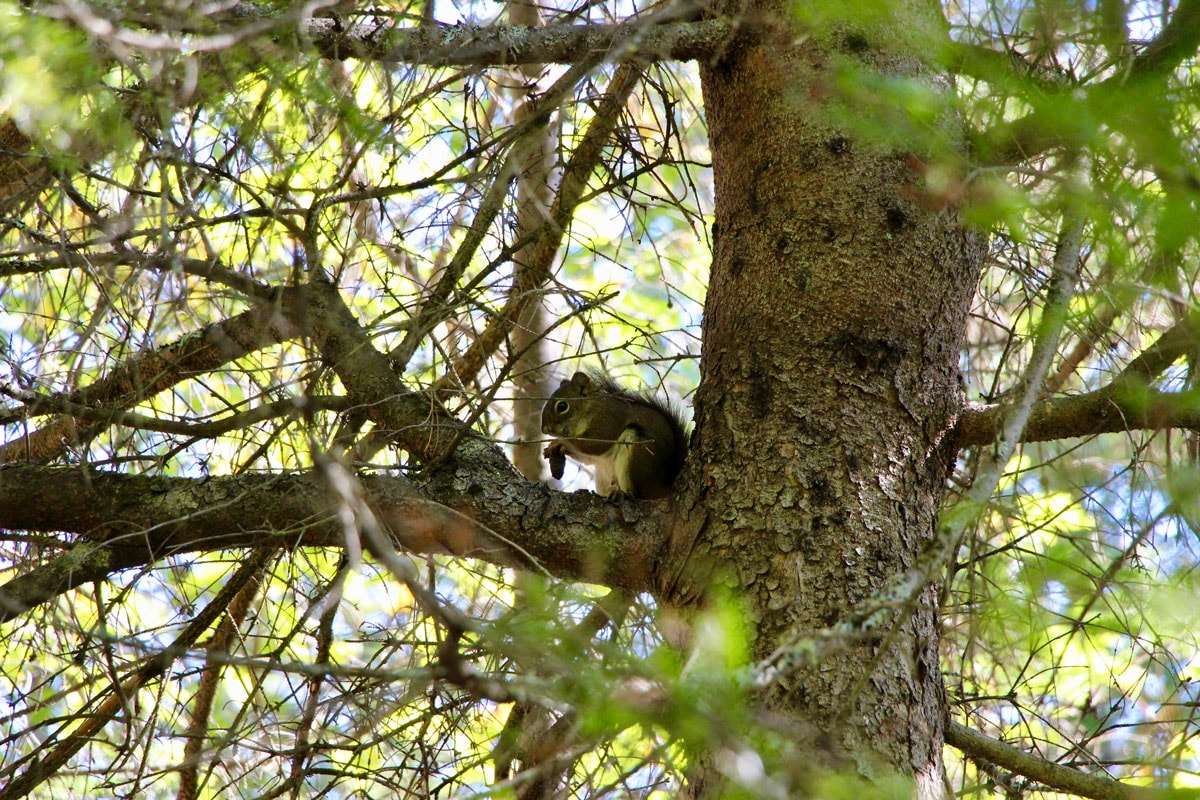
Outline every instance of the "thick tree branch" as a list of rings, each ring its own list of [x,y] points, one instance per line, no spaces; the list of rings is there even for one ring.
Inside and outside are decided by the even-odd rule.
[[[343,547],[346,537],[328,489],[317,479],[304,475],[252,475],[199,479],[150,477],[63,468],[10,465],[0,471],[0,529],[69,533],[86,540],[66,553],[0,586],[0,622],[82,584],[102,579],[119,570],[148,563],[170,554],[256,547]],[[441,468],[420,486],[401,478],[365,476],[360,479],[370,507],[399,547],[412,553],[439,553],[478,558],[497,564],[538,569],[566,579],[588,581],[636,591],[647,590],[653,562],[667,531],[661,504],[613,504],[588,493],[565,494],[521,479],[508,467],[497,471],[496,463],[507,464],[496,449],[498,457],[466,463],[460,451],[457,469]]]
[[[1063,397],[1039,402],[1032,409],[1022,438],[1023,442],[1039,442],[1123,431],[1183,428],[1200,430],[1200,413],[1194,395],[1153,391],[1118,393],[1109,388],[1077,396]],[[998,434],[1004,408],[999,403],[985,406],[975,405],[965,409],[959,421],[956,443],[960,447],[990,444]]]
[[[1102,389],[1082,395],[1038,401],[1033,407],[1021,440],[1027,442],[1046,441],[1122,431],[1177,428],[1200,429],[1200,414],[1194,394],[1163,392],[1147,388],[1150,383],[1179,358],[1196,348],[1200,337],[1200,314],[1191,314],[1181,320],[1135,358],[1112,383]],[[999,435],[1003,409],[1001,404],[968,406],[960,417],[956,437],[957,447],[989,444]]]
[[[81,585],[104,580],[113,574],[132,567],[141,566],[149,562],[145,549],[86,543],[82,543],[36,568],[29,573],[17,577],[0,587],[0,623],[14,618],[33,608]]]
[[[1029,754],[1010,745],[979,733],[952,721],[947,721],[945,729],[945,742],[971,758],[984,760],[1029,778],[1049,788],[1097,800],[1162,800],[1200,797],[1200,790],[1160,789],[1125,785],[1104,774],[1090,774]]]
[[[311,336],[322,355],[346,387],[351,406],[366,415],[394,442],[423,462],[436,462],[448,458],[452,449],[468,432],[429,395],[419,394],[408,389],[394,372],[389,358],[375,347],[336,287],[323,281],[315,281],[292,295],[287,311],[290,318]],[[507,465],[507,460],[495,450],[496,465]],[[488,458],[494,454],[486,449],[477,452],[477,457]]]
[[[414,552],[442,552],[482,558],[504,565],[539,566],[564,577],[600,582],[637,591],[646,587],[664,526],[641,527],[637,520],[621,525],[609,518],[612,508],[594,497],[563,495],[520,479],[499,449],[475,437],[426,396],[407,390],[370,339],[333,285],[319,282],[285,292],[277,312],[309,335],[344,384],[350,401],[393,440],[429,466],[423,494],[406,482],[379,478],[363,480],[374,509],[400,546]],[[281,546],[341,546],[346,543],[327,492],[303,478],[251,476],[193,481],[21,467],[0,472],[0,528],[74,533],[87,538],[88,544],[0,587],[0,619],[10,618],[32,605],[121,568],[147,563],[173,552],[257,546],[273,539]],[[137,378],[108,387],[119,398],[148,396],[145,387],[177,376],[145,376],[135,369]]]
[[[1137,77],[1165,74],[1196,53],[1197,48],[1200,44],[1200,0],[1181,0],[1164,29],[1133,61],[1130,74]]]
[[[725,20],[648,24],[640,19],[619,25],[553,25],[545,27],[442,25],[414,28],[393,28],[387,20],[368,19],[349,24],[337,19],[313,19],[305,31],[320,55],[332,59],[352,58],[385,62],[443,66],[485,66],[551,63],[576,63],[595,54],[617,54],[634,42],[640,60],[690,60],[711,58],[733,29]]]
[[[116,252],[102,253],[71,252],[45,258],[0,260],[0,279],[18,275],[41,274],[63,269],[81,269],[86,270],[104,267],[126,266],[168,272],[177,270],[183,273],[228,286],[250,298],[269,300],[272,294],[271,287],[248,276],[230,269],[217,261],[183,257],[177,254],[163,253],[142,254],[129,249]]]

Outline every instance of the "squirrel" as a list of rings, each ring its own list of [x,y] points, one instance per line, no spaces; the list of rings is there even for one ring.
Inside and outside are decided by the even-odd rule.
[[[647,393],[635,393],[622,388],[600,373],[576,372],[571,379],[562,381],[543,407],[541,427],[544,433],[558,437],[543,450],[555,479],[562,478],[566,456],[595,467],[595,490],[601,496],[626,495],[638,499],[666,498],[681,469],[688,447],[682,418],[671,405]]]

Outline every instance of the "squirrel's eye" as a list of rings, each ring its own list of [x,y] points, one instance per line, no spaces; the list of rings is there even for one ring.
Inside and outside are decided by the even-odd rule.
[[[554,409],[556,413],[561,414],[565,414],[569,409],[569,403],[564,400],[560,400],[555,403]]]

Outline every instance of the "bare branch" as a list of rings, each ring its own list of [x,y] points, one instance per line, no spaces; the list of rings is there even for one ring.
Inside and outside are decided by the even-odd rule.
[[[1128,70],[1120,70],[1112,76],[1087,88],[1082,100],[1082,105],[1110,97],[1115,90],[1125,88],[1130,80],[1160,79],[1194,54],[1200,44],[1200,0],[1182,0],[1163,30],[1130,64]],[[988,164],[998,165],[1016,163],[1035,157],[1054,147],[1082,145],[1088,132],[1082,128],[1070,130],[1063,125],[1062,107],[1055,107],[1052,111],[1037,109],[1018,119],[1004,123],[978,137],[976,147]],[[999,53],[996,58],[987,59],[977,52],[969,53],[955,50],[956,56],[966,68],[996,69],[1004,57]],[[1078,85],[1063,85],[1062,91],[1078,90]],[[1009,74],[1024,79],[1016,69]]]
[[[203,374],[264,347],[284,341],[296,335],[298,330],[286,321],[277,308],[265,303],[230,319],[208,325],[164,346],[135,356],[95,383],[67,395],[63,400],[75,405],[107,408],[110,413],[127,409],[193,375]],[[53,420],[41,428],[0,446],[0,464],[20,461],[42,463],[53,460],[72,444],[96,434],[109,424],[62,416]]]
[[[565,231],[615,126],[621,110],[641,75],[641,67],[628,62],[618,68],[583,139],[567,165],[549,213],[549,223],[540,229],[540,236],[523,251],[524,263],[500,317],[488,327],[456,362],[454,372],[460,376],[473,376],[501,344],[514,324],[537,298],[537,292],[549,278],[551,264],[557,252]]]
[[[519,133],[498,172],[481,199],[479,207],[452,260],[442,272],[437,283],[413,323],[408,335],[391,356],[400,369],[405,367],[427,332],[443,320],[449,310],[444,303],[458,283],[504,203],[511,182],[523,169],[530,153],[540,145],[545,136],[545,126],[551,114],[584,76],[597,65],[598,60],[587,60],[575,66],[561,77],[538,99],[530,113],[514,127]]]
[[[187,422],[161,419],[137,413],[106,408],[94,408],[71,402],[61,397],[45,395],[0,385],[0,393],[21,401],[24,405],[23,410],[0,413],[0,423],[11,422],[20,415],[35,416],[50,413],[68,414],[77,421],[101,422],[104,426],[116,425],[195,438],[210,438],[250,426],[269,419],[298,414],[306,410],[324,410],[345,411],[350,407],[345,398],[322,396],[307,396],[291,397],[260,404],[247,410],[227,415],[210,422]]]
[[[945,728],[945,742],[970,757],[987,761],[1032,779],[1052,789],[1098,800],[1162,800],[1200,797],[1200,790],[1160,789],[1125,785],[1104,774],[1089,774],[1030,754],[998,740],[981,734],[953,721],[947,721]]]
[[[231,287],[250,298],[270,300],[272,288],[213,260],[188,258],[168,253],[141,254],[129,249],[117,252],[107,253],[71,253],[47,258],[29,259],[12,259],[0,261],[0,278],[29,274],[39,274],[61,269],[90,269],[99,267],[126,266],[142,268],[165,272],[177,271]]]
[[[1195,350],[1200,339],[1200,313],[1193,313],[1186,316],[1165,332],[1162,336],[1130,362],[1114,382],[1127,384],[1144,385],[1149,383],[1159,376],[1164,370],[1184,355]]]
[[[1032,409],[1022,438],[1023,442],[1039,442],[1116,432],[1178,428],[1200,430],[1200,411],[1196,407],[1194,398],[1181,394],[1152,391],[1121,393],[1105,389],[1078,396],[1042,401]],[[998,432],[1003,410],[1002,406],[995,404],[984,406],[971,406],[964,410],[959,422],[956,441],[959,448],[993,442]]]
[[[181,631],[172,644],[142,665],[138,670],[111,690],[99,705],[83,714],[81,723],[49,753],[32,761],[24,773],[10,781],[0,792],[0,800],[14,800],[25,796],[60,769],[110,721],[117,718],[126,706],[126,699],[149,682],[161,676],[180,655],[198,640],[227,608],[246,583],[260,570],[270,553],[270,549],[257,549],[239,568],[213,600]]]
[[[185,736],[184,761],[180,768],[180,783],[177,800],[194,800],[198,795],[199,767],[208,733],[208,727],[224,668],[218,656],[228,654],[237,642],[243,624],[262,583],[268,560],[262,552],[256,562],[258,570],[249,570],[240,589],[229,603],[228,612],[221,620],[206,648],[206,660],[192,704],[191,716]],[[315,684],[323,679],[319,676],[313,676],[308,679]],[[309,706],[314,703],[318,693],[311,692]],[[317,663],[323,665],[328,662],[319,658],[323,651],[319,651]]]

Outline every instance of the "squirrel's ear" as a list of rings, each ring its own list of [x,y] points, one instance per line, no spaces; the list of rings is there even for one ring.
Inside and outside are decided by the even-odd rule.
[[[593,381],[585,372],[576,372],[573,376],[570,381],[571,384],[585,390],[589,389],[593,387]]]

